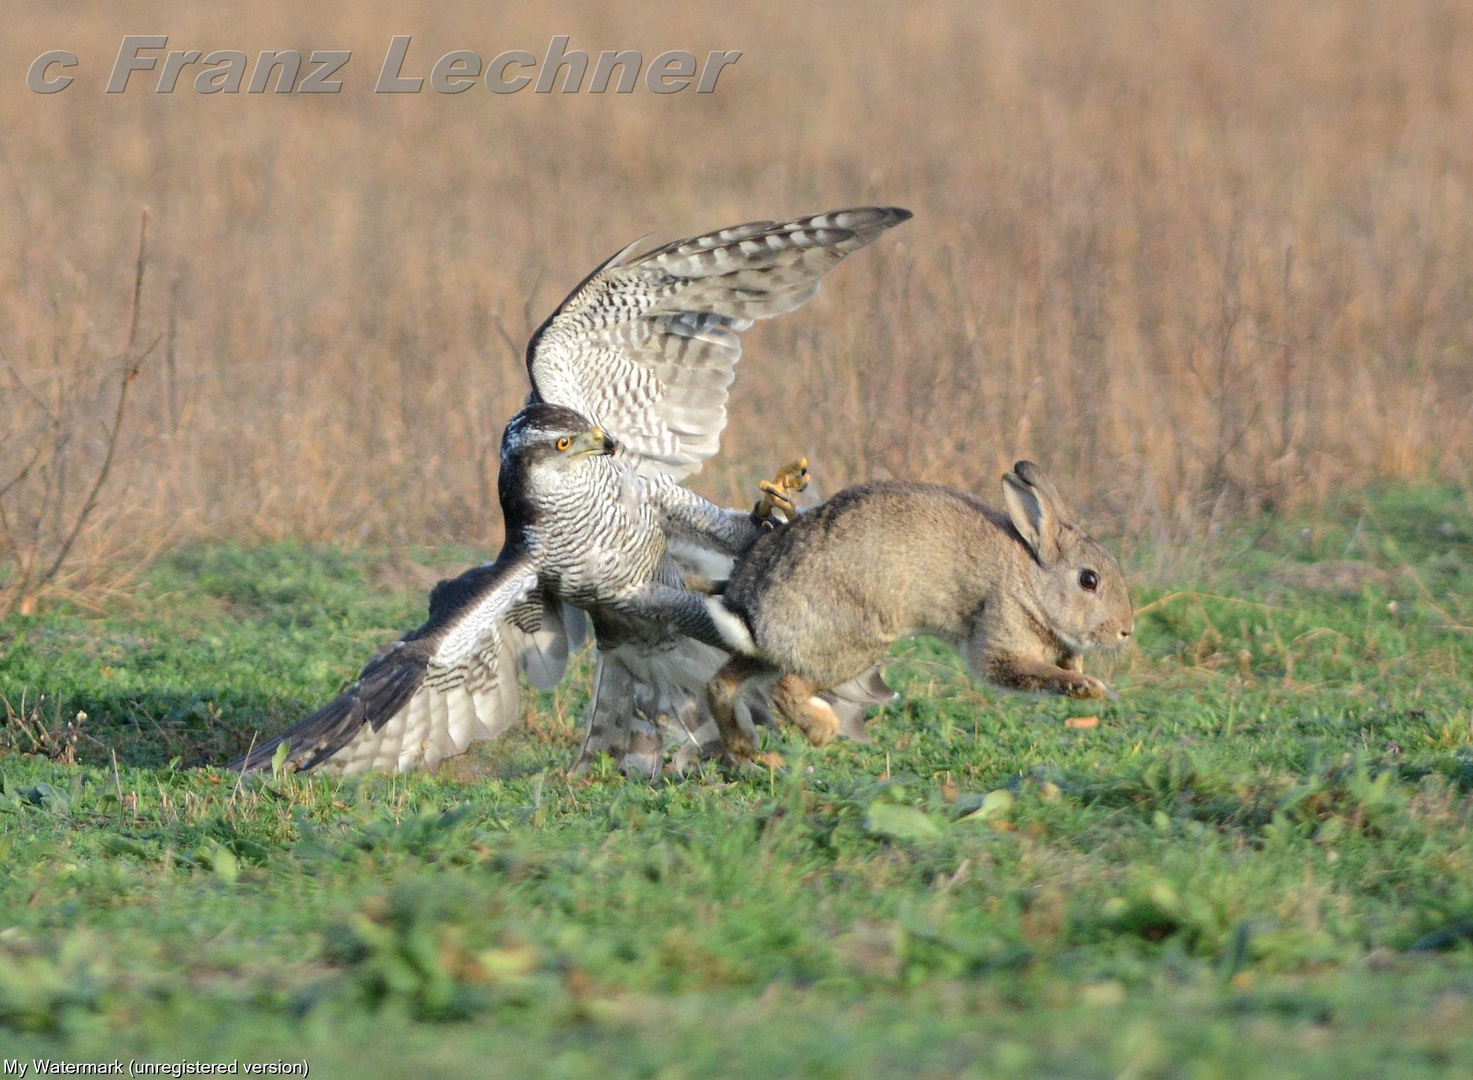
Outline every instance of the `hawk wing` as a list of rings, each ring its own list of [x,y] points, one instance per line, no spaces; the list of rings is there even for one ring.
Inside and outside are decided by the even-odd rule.
[[[498,737],[519,719],[517,676],[519,668],[539,688],[554,686],[565,671],[570,644],[582,640],[583,614],[549,599],[541,592],[531,559],[524,553],[503,551],[497,560],[440,583],[431,592],[429,617],[423,625],[378,653],[349,688],[287,733],[259,747],[230,767],[239,771],[268,768],[280,743],[289,742],[288,764],[299,771],[325,767],[348,775],[375,770],[400,772],[428,766],[465,751],[472,742]]]
[[[636,257],[637,242],[616,254],[587,277],[541,326],[528,344],[527,361],[535,398],[578,410],[625,445],[642,473],[686,478],[717,452],[726,417],[725,403],[742,347],[738,335],[758,320],[794,310],[816,293],[820,279],[844,257],[912,216],[907,209],[865,206],[781,222],[755,222],[668,244]]]

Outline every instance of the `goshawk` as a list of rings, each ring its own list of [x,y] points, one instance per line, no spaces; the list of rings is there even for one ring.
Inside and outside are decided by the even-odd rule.
[[[912,215],[898,208],[859,208],[781,222],[751,223],[670,244],[635,258],[632,244],[592,272],[535,332],[526,352],[533,393],[503,434],[499,495],[505,520],[505,543],[496,560],[435,586],[426,623],[380,653],[342,694],[291,731],[253,750],[232,768],[264,768],[285,739],[290,767],[405,771],[435,763],[505,731],[518,720],[517,670],[542,689],[557,684],[584,635],[584,611],[593,618],[599,649],[582,758],[611,750],[625,768],[653,772],[661,761],[657,717],[674,717],[691,736],[691,744],[717,741],[703,689],[725,658],[718,605],[683,587],[689,576],[719,576],[758,533],[757,515],[719,509],[679,484],[717,451],[742,333],[756,320],[790,311],[812,296],[822,276],[844,257]],[[839,706],[885,700],[878,678],[836,691]]]

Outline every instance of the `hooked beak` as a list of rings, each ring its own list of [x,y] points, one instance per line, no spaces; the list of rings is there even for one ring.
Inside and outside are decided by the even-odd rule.
[[[572,455],[577,458],[613,454],[618,444],[599,427],[595,427],[575,437],[571,451]]]

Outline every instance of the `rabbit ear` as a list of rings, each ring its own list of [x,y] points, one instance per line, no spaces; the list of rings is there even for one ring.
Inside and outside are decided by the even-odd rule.
[[[1062,524],[1070,519],[1061,496],[1041,466],[1027,460],[1020,460],[1014,464],[1014,473],[1026,483],[1036,489],[1042,498],[1051,505],[1056,518]]]
[[[1014,470],[1003,476],[1004,496],[1012,523],[1041,566],[1049,566],[1059,555],[1059,536],[1062,524],[1062,510],[1057,492],[1038,466],[1027,460],[1015,464]]]

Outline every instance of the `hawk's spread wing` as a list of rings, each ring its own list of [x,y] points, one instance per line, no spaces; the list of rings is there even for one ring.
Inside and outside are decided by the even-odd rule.
[[[645,474],[662,473],[679,479],[695,472],[718,451],[729,387],[741,349],[739,334],[758,320],[791,311],[813,296],[821,278],[845,256],[913,215],[906,209],[866,207],[832,212],[781,223],[755,222],[672,243],[635,258],[635,242],[595,270],[555,311],[530,340],[526,358],[536,398],[578,410],[623,444]]]
[[[324,766],[350,775],[371,770],[402,771],[428,766],[465,751],[472,742],[495,738],[519,719],[517,673],[519,668],[539,687],[555,686],[566,666],[571,637],[581,641],[583,615],[543,596],[531,561],[524,553],[503,551],[496,561],[439,583],[431,593],[429,620],[370,660],[352,686],[289,732],[257,748],[230,768],[252,770],[268,767],[280,742],[289,740],[288,764],[301,771]]]

